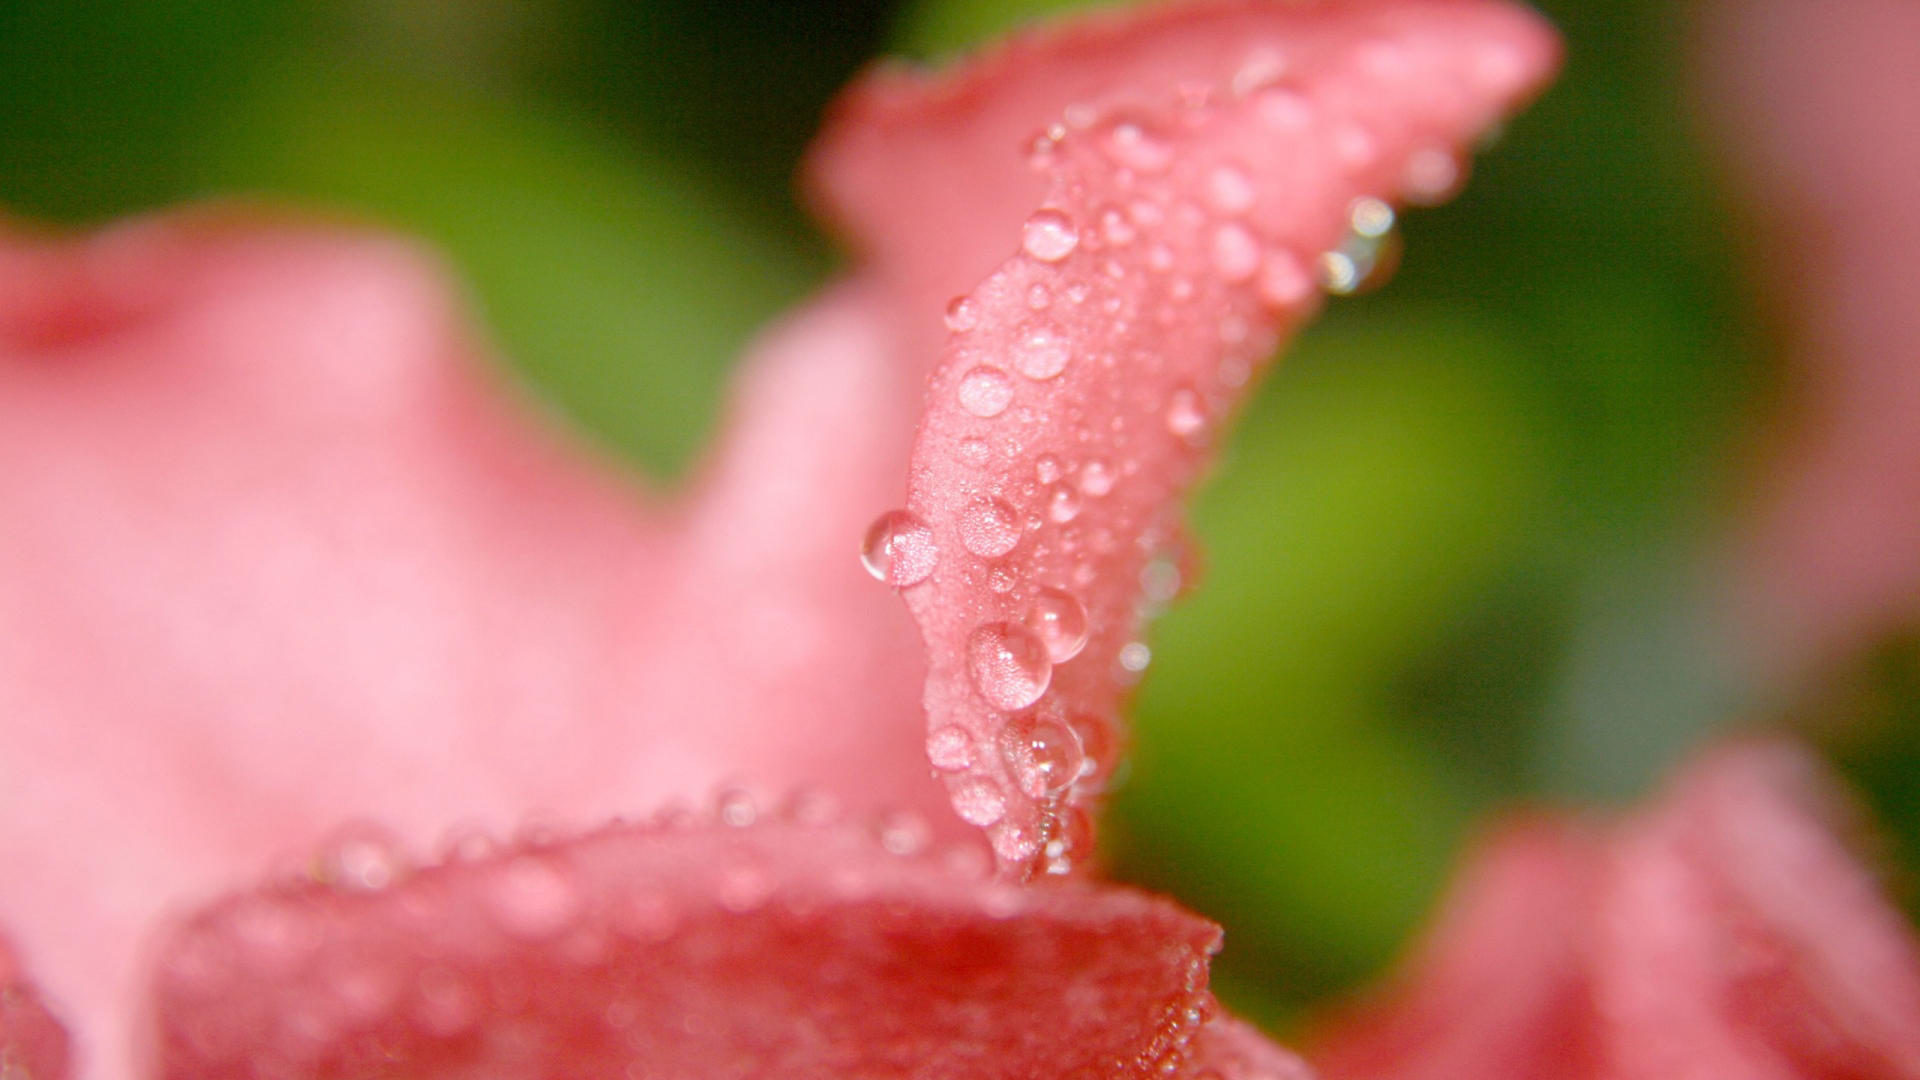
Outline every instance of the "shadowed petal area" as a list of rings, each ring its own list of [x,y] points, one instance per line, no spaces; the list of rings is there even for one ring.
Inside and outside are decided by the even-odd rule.
[[[66,1080],[70,1054],[69,1036],[57,1017],[51,1013],[4,940],[0,940],[0,1073],[10,1078],[17,1075],[28,1080]]]
[[[438,271],[406,244],[336,228],[302,229],[227,214],[142,222],[75,242],[0,237],[0,792],[0,922],[18,934],[25,964],[75,1027],[82,1062],[119,1076],[143,935],[163,911],[255,877],[276,857],[307,852],[344,821],[376,820],[418,852],[461,823],[509,831],[529,815],[579,826],[734,785],[769,801],[815,787],[860,816],[907,813],[935,836],[962,829],[926,772],[917,716],[923,666],[910,619],[861,572],[852,548],[874,505],[899,489],[911,417],[896,407],[901,371],[861,293],[841,289],[775,330],[746,364],[725,450],[710,463],[692,498],[648,510],[626,486],[526,416],[487,372]]]
[[[1335,1080],[1426,1080],[1478,1076],[1660,1080],[1680,1076],[1743,1080],[1920,1077],[1920,954],[1909,928],[1835,836],[1847,824],[1843,798],[1810,758],[1792,746],[1757,743],[1723,747],[1691,765],[1660,802],[1601,837],[1528,826],[1484,851],[1462,876],[1442,920],[1388,998],[1334,1021],[1313,1058]]]
[[[900,856],[865,828],[781,819],[731,827],[724,803],[718,820],[610,828],[575,839],[485,853],[398,879],[377,890],[305,883],[238,896],[202,911],[172,935],[162,954],[160,1013],[162,1075],[187,1080],[276,1076],[787,1077],[1152,1077],[1182,1074],[1194,1036],[1215,1008],[1205,989],[1207,959],[1220,940],[1218,928],[1164,901],[1114,887],[1021,889],[990,881],[986,854],[974,847]],[[1240,1077],[1292,1080],[1285,1056],[1246,1031],[1206,1029],[1199,1058],[1238,1065]]]
[[[1182,559],[1179,500],[1202,468],[1223,421],[1275,344],[1315,306],[1321,275],[1349,288],[1392,217],[1387,200],[1444,198],[1460,178],[1462,148],[1536,91],[1556,63],[1555,39],[1533,13],[1479,0],[1377,0],[1333,5],[1223,1],[1088,20],[1025,38],[951,73],[926,77],[884,69],[848,95],[813,162],[829,213],[851,231],[897,294],[929,320],[956,292],[912,460],[907,507],[935,553],[930,574],[900,585],[928,643],[930,748],[962,818],[987,829],[1007,873],[1066,872],[1088,853],[1081,797],[1096,794],[1120,747],[1118,703],[1148,657],[1140,639],[1143,610],[1165,603]]]

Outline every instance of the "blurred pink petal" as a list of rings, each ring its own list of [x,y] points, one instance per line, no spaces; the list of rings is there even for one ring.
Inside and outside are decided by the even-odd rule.
[[[1327,7],[1218,0],[1022,38],[959,72],[930,78],[885,71],[847,98],[815,157],[831,214],[846,223],[899,293],[931,316],[955,294],[914,453],[906,512],[923,565],[899,584],[928,641],[930,749],[962,818],[987,828],[1005,869],[1067,871],[1089,839],[1075,795],[1096,792],[1120,747],[1119,703],[1143,662],[1141,605],[1170,600],[1141,587],[1151,563],[1180,561],[1179,503],[1248,380],[1318,301],[1319,260],[1349,233],[1392,220],[1384,200],[1446,196],[1467,145],[1539,89],[1558,59],[1555,37],[1531,11],[1480,0],[1373,0]]]
[[[1403,1080],[1496,1075],[1547,1080],[1713,1078],[1720,1080],[1920,1077],[1920,953],[1911,931],[1834,834],[1843,822],[1838,792],[1808,756],[1786,745],[1752,744],[1723,748],[1692,764],[1657,804],[1595,840],[1539,824],[1509,835],[1469,864],[1443,917],[1387,997],[1334,1023],[1317,1058],[1329,1080]]]
[[[1920,171],[1920,8],[1907,0],[1848,0],[1812,5],[1780,0],[1719,0],[1706,9],[1704,57],[1712,117],[1724,133],[1769,292],[1786,326],[1797,378],[1794,432],[1776,452],[1757,515],[1740,551],[1741,621],[1754,629],[1760,662],[1799,673],[1847,661],[1878,637],[1920,617],[1920,253],[1920,204],[1912,190]]]

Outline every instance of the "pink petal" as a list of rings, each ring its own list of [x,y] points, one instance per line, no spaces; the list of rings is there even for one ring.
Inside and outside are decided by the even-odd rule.
[[[378,820],[419,851],[462,822],[509,830],[530,814],[580,824],[733,785],[771,797],[822,787],[860,815],[911,811],[936,835],[961,829],[927,775],[913,716],[924,670],[909,618],[858,569],[851,548],[873,507],[899,488],[909,421],[894,402],[912,392],[862,293],[842,289],[774,332],[744,372],[727,450],[707,468],[698,497],[653,512],[502,398],[434,267],[390,239],[235,221],[229,216],[148,221],[70,244],[0,239],[0,606],[1,922],[17,932],[28,962],[73,1024],[87,1064],[120,1076],[142,936],[162,911],[256,876],[273,858],[306,852],[344,821]]]
[[[1510,826],[1478,848],[1451,889],[1436,922],[1389,990],[1336,1017],[1311,1056],[1327,1080],[1468,1080],[1496,1076],[1508,1080],[1564,1080],[1597,1075],[1597,1031],[1593,1021],[1587,963],[1600,854],[1594,835],[1545,820]]]
[[[991,882],[977,847],[909,857],[888,852],[869,830],[786,819],[736,827],[713,821],[608,829],[573,840],[515,847],[430,869],[375,890],[304,883],[234,897],[194,917],[172,936],[163,952],[159,1058],[163,1077],[571,1076],[830,1077],[864,1076],[1149,1077],[1173,1075],[1213,1005],[1205,990],[1206,959],[1219,943],[1218,928],[1163,901],[1124,889],[1077,886],[1025,890]],[[1260,1068],[1288,1060],[1246,1031],[1209,1029],[1199,1042],[1205,1059]],[[1302,1075],[1271,1068],[1247,1076]]]
[[[1876,638],[1920,617],[1920,376],[1920,204],[1913,196],[1913,178],[1920,173],[1920,8],[1905,0],[1848,0],[1812,5],[1783,0],[1724,0],[1707,6],[1705,66],[1711,103],[1754,225],[1769,297],[1781,310],[1796,371],[1796,409],[1739,552],[1740,625],[1758,628],[1758,670],[1811,673],[1854,658]]]
[[[1554,38],[1533,13],[1489,0],[1377,0],[1333,6],[1221,1],[1088,21],[1015,43],[956,72],[927,78],[883,69],[843,101],[815,161],[830,211],[850,228],[901,298],[928,316],[958,291],[913,457],[908,509],[930,528],[938,566],[904,594],[928,641],[931,743],[961,817],[988,828],[1006,869],[1063,872],[1085,852],[1068,792],[1088,751],[1087,792],[1114,761],[1120,700],[1141,662],[1142,572],[1181,560],[1178,500],[1200,472],[1222,421],[1277,341],[1313,308],[1319,256],[1341,245],[1355,207],[1377,219],[1381,199],[1440,197],[1433,161],[1457,174],[1460,149],[1538,88],[1556,62]],[[1059,613],[1091,630],[1040,641]]]
[[[28,1080],[64,1080],[68,1073],[70,1051],[68,1034],[60,1022],[49,1010],[4,940],[0,940],[0,1075]]]

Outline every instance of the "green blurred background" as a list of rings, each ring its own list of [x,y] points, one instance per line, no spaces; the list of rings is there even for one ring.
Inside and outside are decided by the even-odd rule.
[[[1155,662],[1137,706],[1138,747],[1107,838],[1119,876],[1173,892],[1229,927],[1222,994],[1270,1025],[1379,968],[1427,911],[1465,837],[1496,807],[1524,799],[1620,799],[1641,789],[1691,741],[1734,720],[1785,724],[1724,671],[1698,604],[1708,558],[1732,525],[1777,365],[1740,275],[1729,215],[1686,103],[1686,7],[1663,0],[1550,0],[1569,45],[1565,78],[1482,159],[1463,198],[1405,219],[1406,259],[1388,289],[1335,304],[1260,392],[1196,513],[1207,580],[1154,631]],[[42,221],[85,223],[205,196],[246,193],[345,209],[426,237],[450,256],[504,350],[530,383],[592,435],[658,477],[682,471],[710,431],[729,360],[755,327],[825,279],[837,258],[796,207],[790,176],[826,100],[864,63],[886,51],[938,56],[1054,5],[1022,0],[755,0],[0,0],[0,206]],[[1845,703],[1851,723],[1801,723],[1840,761],[1908,853],[1920,831],[1919,665],[1910,646],[1892,642],[1840,685],[1810,690],[1809,700]]]

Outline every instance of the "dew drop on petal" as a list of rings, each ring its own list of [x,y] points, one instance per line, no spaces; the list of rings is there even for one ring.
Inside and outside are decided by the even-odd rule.
[[[962,542],[968,551],[983,558],[997,558],[1011,552],[1019,543],[1023,533],[1015,510],[1003,501],[995,498],[984,498],[973,501],[960,515],[959,526]]]
[[[992,833],[990,841],[996,853],[1004,862],[1012,864],[1024,864],[1040,853],[1041,846],[1033,831],[1012,823],[1006,823]]]
[[[870,526],[863,543],[861,555],[863,566],[877,580],[897,588],[905,588],[919,583],[931,575],[938,561],[938,553],[931,529],[917,516],[906,510],[894,510],[883,514]]]
[[[1457,191],[1461,181],[1462,167],[1460,161],[1449,149],[1442,147],[1426,147],[1414,150],[1408,157],[1403,178],[1403,189],[1406,200],[1416,205],[1432,206],[1445,201]]]
[[[1103,143],[1106,153],[1117,164],[1144,174],[1164,172],[1173,162],[1173,150],[1163,139],[1134,123],[1119,123],[1107,133]]]
[[[1276,250],[1266,259],[1261,269],[1258,284],[1260,299],[1274,308],[1291,308],[1302,304],[1312,296],[1314,283],[1297,257],[1288,250]]]
[[[1042,483],[1052,483],[1058,481],[1063,473],[1063,468],[1059,458],[1051,454],[1041,454],[1035,463],[1036,478]]]
[[[1192,440],[1204,430],[1207,419],[1203,405],[1198,394],[1190,387],[1182,387],[1175,390],[1170,397],[1166,413],[1166,420],[1169,432],[1184,440]]]
[[[969,823],[981,827],[990,826],[1000,821],[1005,816],[1005,795],[992,780],[981,777],[971,777],[955,783],[950,790],[952,803],[958,816]]]
[[[1087,613],[1080,601],[1070,593],[1053,587],[1043,587],[1038,590],[1024,622],[1040,639],[1053,663],[1064,663],[1080,653],[1087,643],[1089,630]]]
[[[1086,461],[1080,468],[1079,486],[1084,493],[1093,497],[1101,497],[1111,492],[1115,484],[1116,478],[1110,466],[1103,460],[1097,458]]]
[[[1101,216],[1101,230],[1104,237],[1109,243],[1117,247],[1123,247],[1131,243],[1137,235],[1134,225],[1118,211],[1109,209]]]
[[[975,437],[966,437],[959,442],[956,449],[956,454],[964,464],[976,468],[984,466],[990,458],[991,449],[986,440]]]
[[[1073,520],[1079,515],[1082,509],[1082,499],[1080,493],[1071,486],[1064,484],[1056,484],[1048,491],[1047,508],[1048,517],[1056,523],[1064,524]]]
[[[961,333],[971,330],[978,324],[978,303],[968,296],[958,296],[951,301],[946,310],[945,323],[952,332]]]
[[[960,381],[958,394],[962,407],[972,415],[982,418],[992,418],[1005,411],[1013,397],[1013,383],[1003,371],[990,366],[980,366],[969,371]]]
[[[1215,232],[1212,245],[1212,262],[1221,278],[1233,284],[1249,280],[1258,272],[1261,266],[1262,248],[1260,243],[1246,227],[1236,223],[1228,223]]]
[[[1036,327],[1027,331],[1013,346],[1014,367],[1030,379],[1041,380],[1053,378],[1066,369],[1071,356],[1069,345],[1057,332],[1047,327]]]
[[[1031,798],[1043,798],[1064,792],[1080,777],[1085,755],[1078,736],[1069,726],[1047,718],[1024,718],[1009,723],[1003,730],[1001,740],[1003,757],[1021,790]]]
[[[383,829],[368,825],[346,827],[325,845],[315,865],[315,877],[337,888],[354,891],[379,891],[395,883],[410,871],[411,863],[398,840]]]
[[[1361,271],[1351,254],[1345,251],[1337,250],[1322,254],[1319,267],[1321,284],[1331,293],[1338,295],[1348,295],[1357,290],[1362,279]]]
[[[1118,655],[1118,665],[1125,672],[1136,675],[1144,672],[1151,662],[1151,649],[1142,642],[1133,642],[1122,647]]]
[[[993,621],[975,629],[968,641],[969,666],[976,688],[989,703],[1002,710],[1015,711],[1029,707],[1044,694],[1050,684],[1053,666],[1046,646],[1034,632],[1019,624]]]
[[[1210,202],[1216,210],[1224,214],[1237,215],[1245,212],[1253,206],[1256,199],[1256,190],[1246,171],[1232,165],[1222,165],[1213,170],[1208,179],[1207,194]]]
[[[758,809],[751,794],[736,789],[722,793],[716,803],[716,815],[721,823],[736,828],[745,828],[754,824],[758,817]]]
[[[1022,246],[1028,255],[1043,262],[1057,262],[1067,257],[1078,246],[1079,234],[1072,220],[1063,212],[1053,209],[1042,209],[1028,218],[1024,226]]]
[[[1349,228],[1358,236],[1376,239],[1385,235],[1393,229],[1396,219],[1394,209],[1382,200],[1370,197],[1363,197],[1353,201],[1349,209]]]
[[[540,858],[521,857],[499,869],[490,879],[486,892],[489,908],[505,930],[518,936],[534,939],[551,937],[570,926],[579,915],[580,898],[573,884],[558,870]]]
[[[945,771],[960,771],[969,767],[973,760],[973,741],[971,735],[961,727],[950,725],[936,729],[929,736],[927,746],[929,759],[935,768]]]
[[[925,819],[909,811],[900,811],[885,815],[877,822],[876,829],[877,838],[882,848],[889,853],[903,857],[917,855],[925,851],[932,840],[932,829]]]

